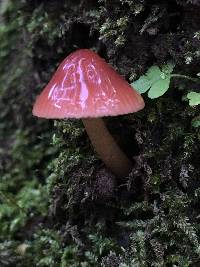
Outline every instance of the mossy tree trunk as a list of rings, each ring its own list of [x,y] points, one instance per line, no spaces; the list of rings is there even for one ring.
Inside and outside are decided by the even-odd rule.
[[[0,175],[0,266],[75,266],[102,266],[106,267],[123,266],[199,266],[200,258],[199,206],[200,188],[200,129],[190,122],[199,120],[199,106],[190,107],[185,99],[186,94],[191,90],[199,92],[199,85],[194,82],[174,78],[167,93],[153,101],[144,94],[146,106],[141,113],[106,120],[108,127],[117,141],[134,163],[134,169],[125,180],[119,180],[109,172],[98,157],[92,150],[84,128],[78,121],[47,121],[33,118],[31,112],[36,95],[41,91],[62,59],[77,48],[93,49],[108,61],[130,82],[140,77],[153,65],[161,66],[169,61],[174,61],[176,73],[198,78],[200,65],[199,61],[200,41],[200,6],[199,1],[174,0],[170,1],[91,1],[17,1],[12,0],[0,2]]]

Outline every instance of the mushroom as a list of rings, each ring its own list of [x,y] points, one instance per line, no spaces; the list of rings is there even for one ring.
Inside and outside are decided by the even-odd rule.
[[[133,164],[118,145],[106,127],[102,117],[107,116],[114,116],[136,112],[144,108],[144,102],[140,94],[135,91],[115,70],[93,51],[86,49],[80,49],[70,54],[60,65],[50,81],[36,100],[33,109],[33,115],[44,118],[58,119],[75,118],[81,118],[93,146],[95,150],[105,164],[116,176],[121,177],[128,175],[132,168]]]

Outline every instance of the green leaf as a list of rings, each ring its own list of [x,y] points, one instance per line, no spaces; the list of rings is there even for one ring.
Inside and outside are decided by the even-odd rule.
[[[149,89],[148,96],[151,99],[160,97],[162,95],[169,89],[171,74],[175,66],[176,65],[172,62],[168,62],[166,65],[162,66],[162,72],[161,70],[158,66],[154,65],[149,68],[145,75],[143,75],[137,80],[135,81],[130,85],[134,88],[141,94],[147,92]]]
[[[161,78],[162,73],[158,66],[153,66],[149,68],[146,74],[146,76],[151,84],[152,84]]]
[[[159,80],[153,84],[148,93],[148,97],[152,99],[160,97],[162,95],[168,90],[170,82],[170,78],[168,76],[167,78],[160,80]]]
[[[200,116],[193,118],[191,122],[191,125],[196,128],[199,127],[200,127]]]
[[[200,93],[194,92],[193,91],[187,94],[187,98],[189,101],[189,105],[192,106],[199,105],[200,103]]]
[[[168,62],[168,63],[162,66],[162,72],[163,72],[167,75],[171,74],[172,73],[175,66],[175,63],[173,62]]]
[[[151,87],[151,83],[149,81],[145,76],[144,74],[143,76],[142,76],[137,80],[131,84],[132,87],[137,90],[140,94],[144,93]]]

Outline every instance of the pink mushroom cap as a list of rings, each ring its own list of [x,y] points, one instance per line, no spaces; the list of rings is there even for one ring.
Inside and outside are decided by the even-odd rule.
[[[64,59],[48,84],[37,98],[33,108],[33,115],[38,116],[38,117],[59,119],[64,118],[90,118],[119,115],[136,112],[144,108],[144,103],[143,99],[138,92],[133,89],[124,78],[117,73],[113,68],[94,52],[87,49],[81,49],[72,53]]]

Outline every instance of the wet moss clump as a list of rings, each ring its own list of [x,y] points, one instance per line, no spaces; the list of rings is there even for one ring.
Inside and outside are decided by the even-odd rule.
[[[0,4],[0,119],[0,266],[53,266],[72,267],[101,266],[105,267],[158,266],[200,266],[200,231],[199,227],[200,169],[199,161],[200,149],[200,131],[198,125],[199,107],[190,107],[184,97],[191,90],[199,90],[198,85],[190,81],[174,78],[167,93],[158,99],[152,100],[144,96],[146,105],[144,110],[136,114],[105,119],[106,124],[121,146],[134,163],[133,169],[129,176],[118,179],[108,171],[93,150],[81,121],[75,120],[52,121],[34,118],[32,114],[32,106],[36,96],[46,84],[57,67],[64,57],[78,48],[89,48],[97,52],[116,68],[127,80],[132,81],[144,74],[152,64],[160,66],[173,59],[175,65],[175,72],[198,78],[199,68],[199,39],[200,23],[199,18],[200,6],[198,1],[130,1],[124,0],[106,1],[102,0],[94,1],[15,1],[9,0]]]

